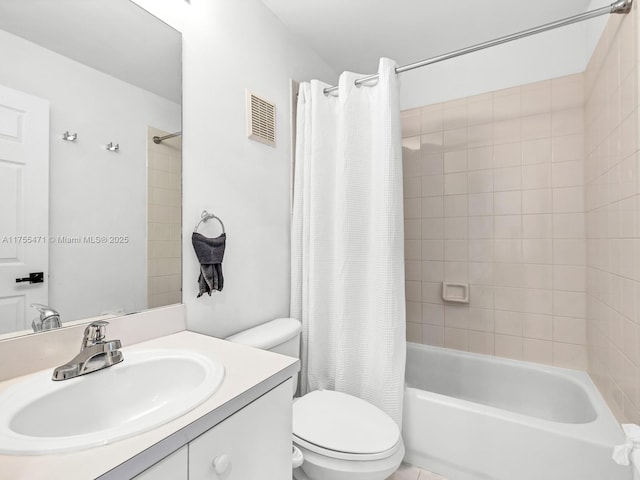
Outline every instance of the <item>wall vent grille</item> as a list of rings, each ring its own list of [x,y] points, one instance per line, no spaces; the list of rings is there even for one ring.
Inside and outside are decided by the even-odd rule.
[[[248,138],[273,147],[276,147],[276,133],[275,129],[276,115],[276,108],[275,104],[256,95],[247,91],[247,130]]]

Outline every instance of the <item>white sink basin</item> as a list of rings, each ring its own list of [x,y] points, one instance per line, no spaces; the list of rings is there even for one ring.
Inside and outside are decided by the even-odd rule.
[[[147,350],[130,352],[124,351],[124,361],[114,366],[76,378],[55,382],[51,380],[52,369],[38,374],[9,388],[0,395],[0,454],[36,455],[75,451],[109,443],[147,431],[172,420],[190,411],[216,392],[224,379],[224,368],[222,364],[199,354],[178,350]]]

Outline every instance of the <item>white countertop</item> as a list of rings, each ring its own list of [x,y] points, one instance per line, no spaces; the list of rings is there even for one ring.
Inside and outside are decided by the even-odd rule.
[[[121,480],[132,477],[165,457],[284,381],[296,374],[299,369],[299,363],[297,359],[232,343],[212,337],[186,331],[122,348],[126,360],[126,352],[154,348],[190,350],[220,361],[225,367],[225,379],[217,392],[196,408],[179,418],[145,433],[107,445],[73,453],[37,456],[20,456],[0,455],[0,479],[23,480],[49,480],[53,479],[80,480],[99,478],[103,480]],[[30,374],[0,383],[0,392],[12,385],[35,374]],[[70,359],[78,352],[69,352]]]

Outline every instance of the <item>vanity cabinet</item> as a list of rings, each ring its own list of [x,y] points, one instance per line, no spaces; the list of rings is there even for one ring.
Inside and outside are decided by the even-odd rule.
[[[238,480],[261,479],[292,479],[291,453],[292,445],[292,380],[288,380],[257,399],[201,435],[168,457],[137,476],[134,480]]]
[[[213,480],[290,479],[292,475],[291,453],[292,449],[292,385],[291,379],[259,398],[196,439],[189,444],[189,480]]]

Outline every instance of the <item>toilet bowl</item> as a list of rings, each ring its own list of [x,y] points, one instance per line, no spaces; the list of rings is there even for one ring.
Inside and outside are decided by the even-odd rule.
[[[335,391],[316,390],[295,401],[293,408],[293,443],[303,453],[304,461],[300,469],[294,470],[294,479],[301,480],[384,480],[398,468],[404,456],[404,448],[397,424],[381,410],[369,403],[356,397]]]
[[[344,393],[327,390],[316,390],[294,400],[293,411],[293,439],[294,449],[302,453],[303,458],[301,466],[292,471],[295,480],[384,480],[399,467],[405,452],[399,428],[387,414],[367,401]],[[298,357],[301,325],[297,319],[280,318],[231,336],[227,340],[291,356]]]

